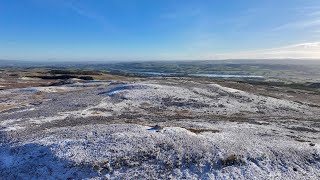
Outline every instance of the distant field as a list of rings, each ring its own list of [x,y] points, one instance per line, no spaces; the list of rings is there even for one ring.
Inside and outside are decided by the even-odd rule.
[[[46,69],[50,71],[54,74],[81,75],[96,75],[102,72],[116,75],[135,76],[151,76],[169,74],[172,76],[186,76],[192,74],[206,74],[216,76],[262,76],[269,80],[279,80],[291,82],[316,82],[320,81],[320,61],[302,60],[235,60],[213,61],[169,61],[119,62],[98,62],[92,63],[76,62],[52,62],[45,63],[14,61],[0,61],[0,70],[9,69],[22,68],[27,71],[31,68],[37,67],[42,69]],[[72,70],[72,73],[67,71]]]

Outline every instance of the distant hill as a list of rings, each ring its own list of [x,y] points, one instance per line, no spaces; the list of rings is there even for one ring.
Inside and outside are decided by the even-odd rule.
[[[148,64],[150,63],[154,65],[162,65],[167,64],[165,65],[180,64],[198,64],[196,65],[205,64],[213,64],[211,65],[220,64],[260,64],[281,65],[320,65],[320,59],[318,60],[312,59],[314,60],[308,59],[237,59],[215,60],[169,60],[165,61],[161,60],[157,61],[158,60],[142,61],[109,61],[111,60],[105,61],[89,61],[91,60],[85,61],[53,61],[45,60],[41,61],[19,60],[0,60],[0,67],[22,67],[26,66],[30,67],[34,66],[41,67],[73,67],[94,66],[98,65],[119,66],[135,66],[143,64]]]
[[[0,60],[0,67],[16,66],[26,66],[35,65],[36,63],[29,61],[13,60]]]

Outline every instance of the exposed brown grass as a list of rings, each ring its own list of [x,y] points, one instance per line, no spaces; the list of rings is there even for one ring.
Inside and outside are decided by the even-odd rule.
[[[230,155],[226,158],[225,159],[221,159],[221,163],[222,167],[224,167],[236,165],[241,165],[245,163],[241,156],[240,156],[233,154],[231,155]]]
[[[90,114],[97,115],[102,114],[99,112],[95,111]]]
[[[16,105],[0,105],[0,112],[11,109],[12,108],[16,107]]]
[[[140,106],[144,107],[148,107],[152,106],[150,103],[144,102],[140,104],[142,105]]]
[[[217,133],[221,131],[217,130],[205,129],[196,129],[188,128],[186,129],[193,133],[198,134],[206,132]]]
[[[191,114],[189,110],[175,110],[174,113],[179,116],[190,116]]]
[[[99,75],[94,75],[90,76],[97,80],[126,80],[129,78],[127,77],[116,75],[102,73]]]

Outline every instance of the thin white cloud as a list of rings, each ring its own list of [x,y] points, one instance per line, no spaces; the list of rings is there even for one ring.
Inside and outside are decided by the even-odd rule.
[[[73,2],[75,1],[71,1],[69,2],[65,2],[65,6],[74,12],[81,16],[85,17],[94,21],[101,25],[104,28],[109,30],[113,30],[114,28],[114,26],[109,23],[106,17],[105,17],[94,11],[82,6],[77,3]]]
[[[303,43],[290,45],[277,48],[273,48],[265,49],[250,51],[234,52],[226,53],[209,53],[211,52],[203,53],[197,53],[192,51],[180,53],[160,52],[157,54],[151,54],[143,56],[135,57],[131,56],[127,57],[132,59],[147,60],[210,60],[239,59],[267,59],[265,60],[272,59],[313,59],[320,60],[320,42],[313,42],[309,43]]]
[[[188,18],[197,16],[201,15],[202,11],[200,8],[194,7],[186,7],[178,9],[177,9],[162,13],[161,15],[160,13],[160,18],[162,18],[168,20],[176,20],[184,18]]]
[[[320,27],[320,6],[309,6],[305,7],[300,7],[292,12],[299,16],[295,18],[297,19],[296,21],[286,22],[272,29],[273,31],[277,31],[296,30],[301,30]]]
[[[233,53],[219,54],[213,54],[206,57],[206,59],[282,59],[286,58],[291,59],[320,59],[320,42],[312,42],[310,43],[304,43],[291,45],[277,48],[266,49],[253,51],[237,52]]]
[[[101,26],[106,30],[114,30],[115,26],[111,24],[107,17],[106,17],[100,13],[93,9],[89,8],[83,4],[85,3],[78,0],[32,0],[31,2],[49,7],[62,8],[74,13],[82,17],[90,20],[96,23]]]
[[[273,28],[273,31],[285,30],[296,29],[300,29],[319,27],[320,25],[320,18],[315,18],[315,19],[303,21],[296,22],[292,22],[281,25],[277,27]]]
[[[312,16],[318,16],[316,17],[320,16],[320,9],[313,12],[311,12],[307,15]]]

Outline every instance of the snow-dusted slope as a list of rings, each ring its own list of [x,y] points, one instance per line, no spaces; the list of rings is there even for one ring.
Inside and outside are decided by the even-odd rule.
[[[190,87],[186,86],[177,86],[163,85],[151,83],[136,83],[114,88],[114,90],[107,91],[104,95],[109,96],[101,107],[108,107],[115,111],[121,111],[128,108],[133,109],[141,107],[141,104],[147,104],[155,107],[159,107],[165,110],[187,110],[193,113],[205,113],[219,115],[233,115],[241,113],[246,114],[264,114],[268,116],[293,116],[297,114],[299,115],[314,116],[314,111],[310,110],[310,107],[290,101],[278,99],[270,97],[260,96],[234,89],[220,86],[216,84],[198,85],[203,87],[197,87],[197,84]],[[122,100],[118,104],[111,101],[116,98]]]
[[[211,83],[202,84],[189,80],[160,80],[133,82],[107,82],[79,83],[54,87],[39,87],[1,91],[0,134],[0,178],[11,179],[156,179],[315,179],[320,179],[320,141],[319,108],[296,102],[253,94]]]
[[[320,156],[319,137],[312,133],[305,133],[305,142],[295,140],[289,130],[285,131],[274,126],[265,126],[221,122],[216,124],[202,123],[195,123],[179,124],[183,127],[165,127],[157,131],[148,126],[122,124],[116,125],[99,125],[52,129],[47,131],[48,135],[17,144],[7,150],[1,148],[1,174],[11,179],[16,178],[24,178],[28,179],[33,177],[44,179],[49,176],[54,179],[81,178],[119,178],[124,179],[149,178],[164,178],[173,177],[177,179],[289,179],[320,179]],[[207,130],[201,133],[194,133],[195,129],[188,128],[185,126],[201,127]],[[318,144],[312,147],[307,139],[314,139],[313,142]]]

